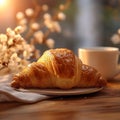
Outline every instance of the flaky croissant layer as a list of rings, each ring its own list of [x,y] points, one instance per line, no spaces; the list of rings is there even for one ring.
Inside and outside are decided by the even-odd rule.
[[[57,49],[53,49],[45,51],[41,57],[39,58],[37,62],[34,62],[32,63],[22,71],[14,76],[12,81],[11,86],[17,88],[55,88],[68,89],[78,87],[84,88],[89,87],[98,87],[105,86],[106,84],[106,80],[102,78],[101,74],[94,68],[90,66],[82,64],[82,62],[71,50],[64,48],[61,48]]]

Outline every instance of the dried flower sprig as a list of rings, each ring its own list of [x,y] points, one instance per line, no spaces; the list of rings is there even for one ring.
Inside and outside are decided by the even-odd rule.
[[[36,56],[37,58],[37,54],[33,54],[36,53],[36,50],[34,46],[27,43],[24,39],[20,34],[21,29],[22,31],[21,27],[16,27],[13,31],[11,28],[7,28],[6,33],[7,34],[0,34],[0,52],[1,50],[0,55],[0,70],[5,69],[3,68],[7,68],[10,72],[17,72],[24,68],[29,62],[29,59],[34,55],[36,55],[35,58]]]
[[[113,34],[112,38],[111,36],[111,41],[115,44],[120,44],[120,29],[118,29],[117,33]]]
[[[22,31],[20,32],[24,34],[24,38],[29,41],[30,44],[45,44],[49,48],[53,48],[55,43],[54,39],[50,37],[51,34],[56,32],[59,33],[61,32],[61,27],[59,22],[65,20],[66,18],[66,16],[63,11],[67,9],[68,8],[70,3],[71,3],[71,0],[66,0],[66,3],[64,4],[60,4],[54,12],[51,12],[51,10],[48,4],[39,4],[37,0],[35,0],[34,3],[34,8],[29,8],[24,11],[24,13],[22,12],[18,12],[16,16],[17,22],[18,25],[23,27]]]
[[[67,9],[69,4],[71,0],[65,0],[68,1],[64,4],[61,4],[58,8],[54,13],[50,12],[49,14],[50,9],[48,5],[46,4],[40,5],[34,0],[34,8],[29,8],[24,11],[24,13],[22,12],[18,12],[16,16],[17,20],[17,26],[14,30],[10,28],[7,28],[5,34],[0,34],[0,71],[6,69],[10,72],[15,73],[13,72],[18,72],[21,70],[30,63],[31,58],[36,58],[36,59],[40,56],[40,52],[36,47],[35,45],[38,44],[44,44],[50,48],[53,48],[55,43],[55,42],[51,37],[50,39],[50,34],[52,33],[59,32],[57,33],[61,32],[61,27],[59,21],[65,20],[66,16],[63,12],[66,8]]]

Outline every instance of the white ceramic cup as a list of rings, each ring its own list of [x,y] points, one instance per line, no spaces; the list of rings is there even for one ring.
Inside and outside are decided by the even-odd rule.
[[[90,48],[79,48],[78,51],[78,56],[82,61],[85,64],[95,67],[103,76],[104,77],[107,79],[109,79],[113,78],[116,74],[120,73],[120,68],[118,67],[118,63],[119,55],[120,53],[118,48],[114,47],[92,47]]]

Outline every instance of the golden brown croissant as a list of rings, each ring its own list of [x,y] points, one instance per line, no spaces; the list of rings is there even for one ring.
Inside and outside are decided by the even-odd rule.
[[[22,87],[23,88],[54,88],[69,89],[75,87],[97,87],[104,86],[106,85],[106,81],[102,78],[101,74],[95,69],[89,66],[82,64],[82,61],[70,50],[64,48],[60,48],[58,49],[53,49],[45,51],[43,55],[41,56],[37,62],[34,62],[27,67],[21,72],[13,77],[13,80],[11,84],[12,87],[18,88]]]

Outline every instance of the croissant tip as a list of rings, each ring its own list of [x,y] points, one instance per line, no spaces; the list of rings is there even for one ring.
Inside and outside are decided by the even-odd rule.
[[[11,87],[18,88],[20,87],[18,83],[16,81],[12,81],[11,83]]]
[[[107,80],[105,78],[101,77],[100,76],[99,80],[98,84],[99,82],[100,87],[104,87],[107,86]]]

